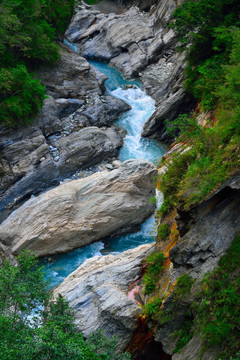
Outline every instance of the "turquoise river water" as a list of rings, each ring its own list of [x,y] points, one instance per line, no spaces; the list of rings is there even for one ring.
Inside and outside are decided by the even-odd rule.
[[[123,161],[130,159],[142,158],[147,159],[153,162],[159,161],[165,151],[163,147],[155,140],[141,138],[142,129],[144,124],[154,111],[155,107],[155,101],[141,89],[141,82],[137,80],[125,80],[122,76],[120,72],[104,63],[93,61],[88,61],[109,78],[105,83],[108,93],[113,96],[121,99],[130,105],[132,109],[128,111],[115,122],[125,129],[127,133],[123,146],[120,151],[119,156],[120,160]],[[40,261],[44,267],[45,276],[50,282],[51,287],[59,285],[66,277],[87,259],[96,255],[103,255],[117,253],[136,247],[139,245],[153,242],[156,230],[155,225],[154,214],[142,224],[140,231],[113,238],[107,238],[87,246],[72,251],[68,253],[51,257],[52,261],[50,263],[47,258]],[[161,201],[161,195],[159,193],[157,198],[158,206]],[[126,85],[133,85],[133,88],[126,88]]]

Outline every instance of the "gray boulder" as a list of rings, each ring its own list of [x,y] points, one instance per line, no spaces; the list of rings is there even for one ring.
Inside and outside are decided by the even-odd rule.
[[[117,255],[97,256],[87,260],[75,271],[68,276],[64,281],[54,292],[54,297],[59,294],[68,300],[70,305],[74,310],[77,327],[86,336],[99,329],[103,329],[109,336],[114,335],[118,335],[118,350],[124,350],[129,343],[134,332],[137,327],[137,315],[141,312],[141,308],[128,296],[128,287],[141,276],[141,266],[144,259],[153,249],[153,245],[143,245],[134,249],[126,251]]]
[[[86,178],[65,183],[36,197],[31,199],[9,216],[0,226],[0,240],[5,245],[9,246],[14,253],[18,253],[24,248],[30,249],[40,256],[65,252],[88,244],[110,235],[114,235],[128,231],[135,228],[154,211],[155,205],[148,201],[154,193],[154,178],[157,173],[155,166],[146,160],[128,160],[116,169],[110,172],[106,171],[96,173]]]
[[[61,50],[61,57],[57,66],[55,67],[44,67],[38,72],[38,76],[46,87],[47,93],[55,98],[63,98],[83,99],[88,95],[92,95],[93,93],[102,94],[102,86],[108,77],[98,72],[82,57],[71,51],[68,52]]]
[[[89,126],[108,126],[115,120],[123,113],[132,108],[123,101],[114,97],[105,95],[107,96],[101,97],[97,97],[93,99],[92,103],[87,106],[86,109],[77,113],[87,118],[89,122]]]
[[[2,221],[15,209],[25,201],[29,199],[32,195],[36,195],[52,186],[58,185],[60,181],[71,175],[82,168],[86,168],[92,165],[116,156],[120,147],[122,144],[122,140],[115,129],[110,128],[103,130],[96,127],[85,128],[63,137],[56,137],[46,140],[39,128],[33,127],[18,130],[13,133],[7,130],[3,133],[0,139],[1,153],[2,157],[0,161],[1,177],[0,220]]]

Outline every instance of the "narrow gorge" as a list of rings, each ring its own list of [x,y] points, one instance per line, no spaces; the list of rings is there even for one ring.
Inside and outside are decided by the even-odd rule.
[[[210,148],[211,144],[205,130],[213,127],[218,121],[214,110],[202,110],[200,102],[185,87],[187,60],[187,51],[175,51],[180,46],[179,37],[171,27],[173,12],[185,1],[165,0],[123,0],[113,1],[103,0],[93,5],[80,1],[75,4],[75,12],[60,44],[60,59],[55,66],[40,65],[35,76],[45,85],[47,94],[42,108],[31,124],[25,127],[10,128],[4,124],[0,124],[0,266],[7,259],[15,266],[16,256],[26,249],[36,254],[43,269],[54,299],[58,297],[66,299],[73,310],[77,329],[87,338],[96,331],[102,330],[109,336],[117,336],[117,351],[130,351],[132,360],[220,360],[220,343],[207,346],[199,328],[199,316],[194,304],[198,303],[203,281],[207,273],[216,272],[225,257],[237,252],[240,236],[240,194],[239,143],[231,142],[225,162],[234,154],[234,165],[221,181],[205,187],[211,189],[202,195],[198,187],[207,171],[195,177],[193,161],[198,161],[203,147]],[[181,134],[181,126],[168,130],[177,118],[184,123],[186,114],[195,116],[197,131],[203,131],[204,144],[196,150],[191,137],[196,128],[190,122],[190,135]],[[235,284],[240,277],[237,264],[229,276]],[[184,176],[190,168],[190,180]],[[234,347],[237,356],[239,348]]]

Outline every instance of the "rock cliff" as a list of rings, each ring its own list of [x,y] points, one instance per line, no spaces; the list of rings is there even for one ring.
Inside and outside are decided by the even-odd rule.
[[[193,207],[188,211],[184,211],[180,204],[176,210],[165,217],[162,221],[171,227],[171,232],[169,236],[166,240],[157,241],[157,247],[158,251],[162,251],[168,259],[167,265],[159,278],[156,296],[162,298],[162,305],[160,313],[154,320],[150,320],[148,324],[154,334],[155,340],[161,343],[165,352],[172,355],[176,346],[178,339],[176,333],[186,321],[192,320],[189,310],[194,298],[199,290],[198,287],[204,275],[208,272],[213,271],[221,257],[226,253],[236,234],[240,233],[240,174],[238,170],[225,184],[198,205]],[[173,355],[172,359],[177,360],[191,360],[200,358],[201,353],[203,359],[216,359],[216,355],[211,351],[206,351],[202,354],[202,343],[199,335],[195,335],[192,339],[182,350],[180,354]],[[176,300],[174,290],[177,282],[180,276],[187,274],[195,281],[190,294]]]

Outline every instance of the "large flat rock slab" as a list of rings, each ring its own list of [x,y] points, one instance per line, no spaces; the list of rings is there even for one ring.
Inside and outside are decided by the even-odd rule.
[[[99,329],[105,330],[108,335],[117,335],[119,339],[119,349],[125,349],[137,327],[137,315],[141,312],[141,308],[128,296],[128,287],[141,276],[141,266],[144,259],[152,251],[154,246],[149,245],[143,245],[116,255],[97,256],[87,260],[76,270],[68,276],[60,286],[54,292],[55,297],[59,294],[68,300],[70,305],[74,310],[76,323],[80,331],[86,336]]]
[[[154,181],[157,171],[153,164],[145,160],[127,160],[119,168],[110,172],[106,171],[96,173],[86,178],[67,182],[28,201],[7,218],[0,227],[0,240],[4,245],[8,245],[13,253],[17,254],[23,249],[29,249],[33,251],[39,256],[50,254],[62,253],[91,243],[107,236],[129,231],[136,227],[154,211],[154,206],[149,200],[150,196],[154,195]]]

